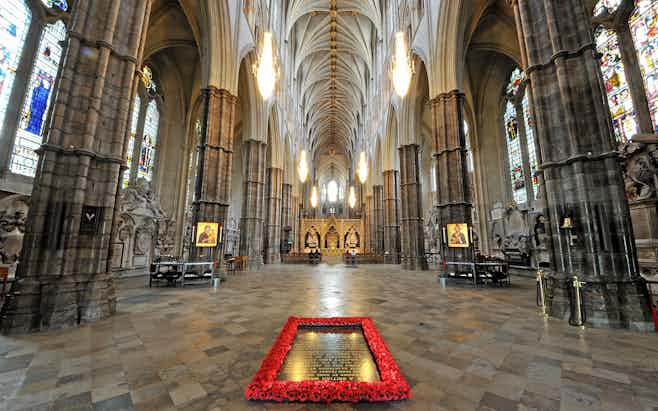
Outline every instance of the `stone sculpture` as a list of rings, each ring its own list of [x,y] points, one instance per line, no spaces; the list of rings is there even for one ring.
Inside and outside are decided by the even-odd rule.
[[[23,195],[11,195],[0,200],[0,263],[5,264],[15,264],[20,258],[20,256],[25,229],[26,220],[29,209],[29,196]]]

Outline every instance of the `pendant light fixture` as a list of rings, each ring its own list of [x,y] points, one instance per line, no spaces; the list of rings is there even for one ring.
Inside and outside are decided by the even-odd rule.
[[[356,198],[355,190],[354,186],[351,186],[349,191],[349,195],[348,199],[350,207],[350,208],[354,208],[356,204],[357,199]]]
[[[363,150],[360,154],[360,158],[358,166],[358,176],[361,183],[365,183],[367,179],[368,175],[368,166],[366,156],[366,154]]]
[[[256,78],[259,91],[264,100],[268,100],[273,94],[275,89],[277,78],[277,69],[275,61],[273,41],[271,32],[265,32],[263,35],[263,39],[259,56],[258,57],[258,61],[253,67]]]
[[[311,203],[312,208],[316,208],[318,205],[318,194],[317,187],[314,185],[312,188],[310,201]]]
[[[394,53],[392,58],[391,79],[395,90],[400,98],[404,98],[408,92],[414,70],[414,66],[408,46],[406,36],[404,32],[401,31],[395,34]]]
[[[309,171],[308,163],[307,158],[307,154],[305,150],[302,150],[300,154],[300,158],[298,168],[298,172],[299,178],[301,183],[304,183],[308,177]]]

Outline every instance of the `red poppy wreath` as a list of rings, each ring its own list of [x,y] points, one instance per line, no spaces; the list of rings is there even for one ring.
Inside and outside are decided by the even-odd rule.
[[[278,337],[249,386],[244,390],[247,400],[312,402],[327,403],[339,401],[344,402],[357,402],[364,401],[375,402],[399,400],[410,398],[412,394],[410,387],[402,375],[395,361],[377,330],[371,318],[362,317],[309,318],[290,317]],[[296,381],[279,381],[277,377],[292,346],[300,326],[305,327],[360,327],[378,369],[380,380],[371,382],[320,380]]]

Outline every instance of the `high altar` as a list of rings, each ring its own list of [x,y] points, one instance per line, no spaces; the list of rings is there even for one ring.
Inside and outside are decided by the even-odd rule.
[[[332,256],[338,256],[343,254],[347,250],[356,250],[356,252],[361,253],[363,249],[363,235],[364,229],[362,219],[337,219],[334,215],[327,218],[317,219],[302,219],[301,224],[299,243],[304,252],[308,252],[312,250],[319,249],[323,255]]]

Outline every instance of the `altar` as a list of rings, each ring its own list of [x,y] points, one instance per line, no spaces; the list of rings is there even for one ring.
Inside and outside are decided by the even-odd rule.
[[[362,252],[364,247],[363,238],[364,227],[361,219],[337,219],[334,215],[327,218],[317,219],[302,219],[301,224],[299,243],[302,245],[302,250],[307,253],[313,250],[319,250],[324,256],[340,256],[347,250],[354,250],[358,253]]]

